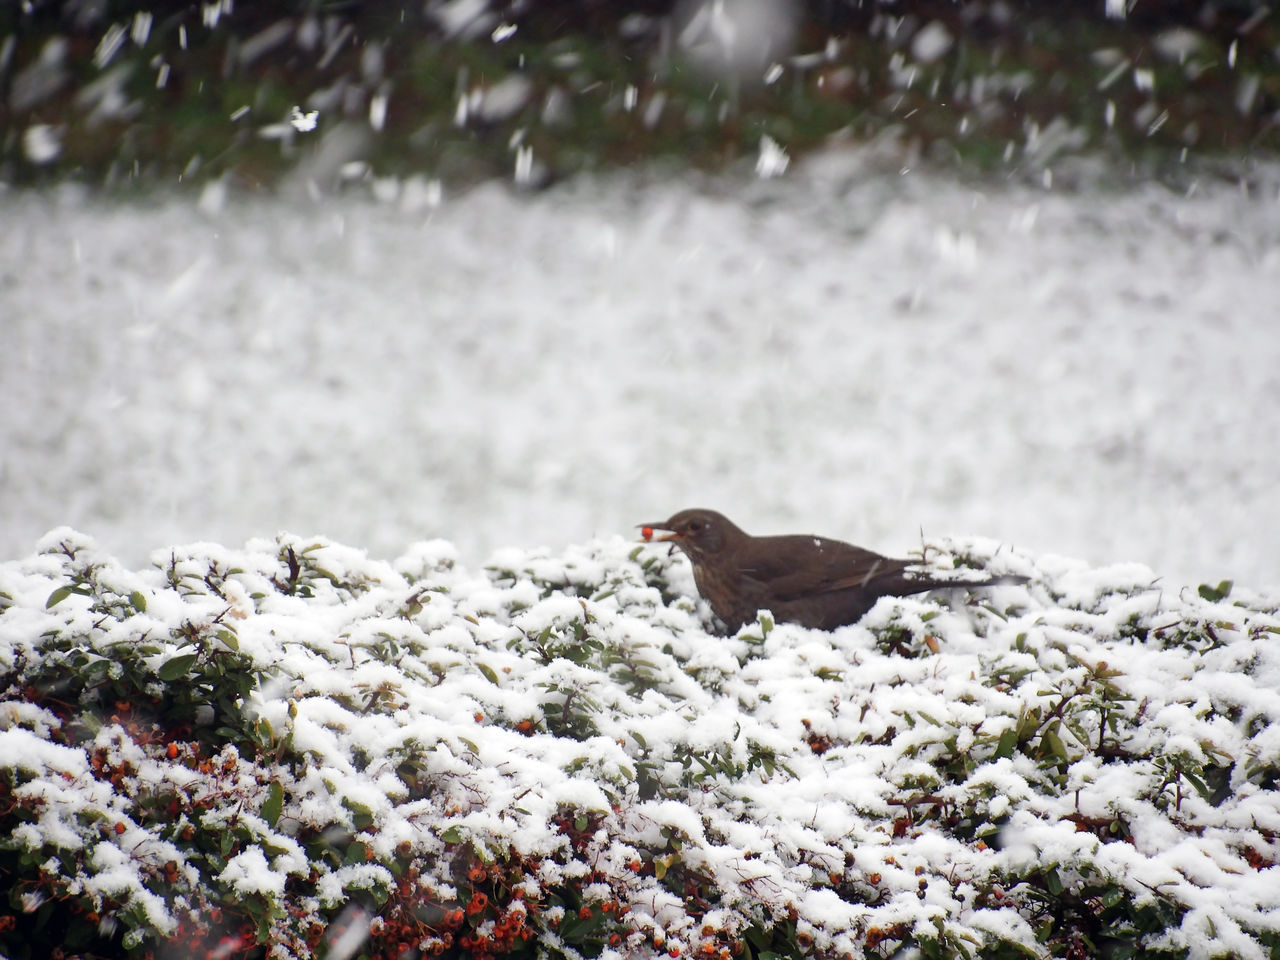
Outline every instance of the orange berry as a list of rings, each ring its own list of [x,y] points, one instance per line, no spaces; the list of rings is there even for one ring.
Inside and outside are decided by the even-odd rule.
[[[179,751],[176,743],[172,742],[167,745],[166,755],[170,759],[176,759]]]
[[[125,833],[127,828],[125,823],[121,822],[117,822],[114,827],[115,831],[117,835],[121,835]]]
[[[586,920],[591,918],[593,914],[590,906],[583,906],[579,912],[580,919]]]

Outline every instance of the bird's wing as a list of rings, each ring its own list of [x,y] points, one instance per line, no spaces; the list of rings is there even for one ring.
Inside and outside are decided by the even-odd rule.
[[[840,541],[808,536],[759,537],[752,550],[738,561],[738,574],[757,583],[772,597],[782,601],[852,588],[871,588],[884,579],[896,579],[916,561],[893,559]]]

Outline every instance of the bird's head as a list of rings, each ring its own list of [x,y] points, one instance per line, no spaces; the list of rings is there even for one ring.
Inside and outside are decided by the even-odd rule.
[[[669,531],[655,539],[681,548],[693,560],[708,559],[722,552],[739,538],[747,536],[721,513],[706,509],[689,509],[677,513],[664,522],[641,525],[647,530]]]

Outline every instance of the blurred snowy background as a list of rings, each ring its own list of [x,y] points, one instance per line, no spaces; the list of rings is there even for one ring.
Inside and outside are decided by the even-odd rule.
[[[947,534],[977,534],[1097,563],[1141,560],[1172,586],[1231,578],[1255,588],[1280,585],[1274,541],[1280,522],[1280,177],[1198,182],[1180,192],[1152,184],[1066,190],[861,167],[856,154],[830,153],[796,165],[780,180],[619,175],[570,181],[531,196],[496,183],[436,199],[402,189],[393,199],[164,197],[126,205],[89,199],[72,189],[0,197],[0,314],[5,334],[0,369],[7,414],[0,423],[0,557],[21,556],[48,527],[71,523],[135,564],[158,546],[199,539],[234,543],[279,530],[326,535],[387,557],[419,538],[448,537],[475,563],[501,545],[562,547],[698,504],[719,508],[753,533],[817,532],[897,554]]]
[[[388,558],[420,538],[450,538],[474,564],[501,546],[563,546],[698,505],[717,507],[753,533],[814,531],[896,554],[949,534],[973,534],[1100,563],[1142,560],[1172,586],[1231,578],[1258,588],[1280,585],[1274,540],[1280,521],[1280,23],[1256,2],[1184,4],[822,3],[534,3],[144,4],[109,1],[0,6],[0,392],[0,557],[23,555],[48,528],[71,523],[135,565],[172,542],[318,532]]]

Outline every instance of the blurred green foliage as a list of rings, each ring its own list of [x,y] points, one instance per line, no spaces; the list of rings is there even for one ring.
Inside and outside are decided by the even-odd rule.
[[[418,175],[453,183],[512,176],[534,187],[582,171],[662,160],[712,171],[757,161],[765,135],[794,157],[819,148],[871,146],[891,166],[934,164],[1040,175],[1065,155],[1100,154],[1160,169],[1197,157],[1273,155],[1280,146],[1280,20],[1259,2],[1141,3],[1105,2],[846,2],[811,0],[758,31],[738,72],[719,73],[697,67],[698,55],[719,57],[713,30],[690,20],[693,2],[406,3],[317,0],[280,4],[74,1],[0,5],[0,181],[32,185],[71,177],[93,186],[200,184],[226,176],[243,187],[269,186],[295,171],[321,189],[373,177]],[[741,5],[770,7],[770,0],[740,0]]]

